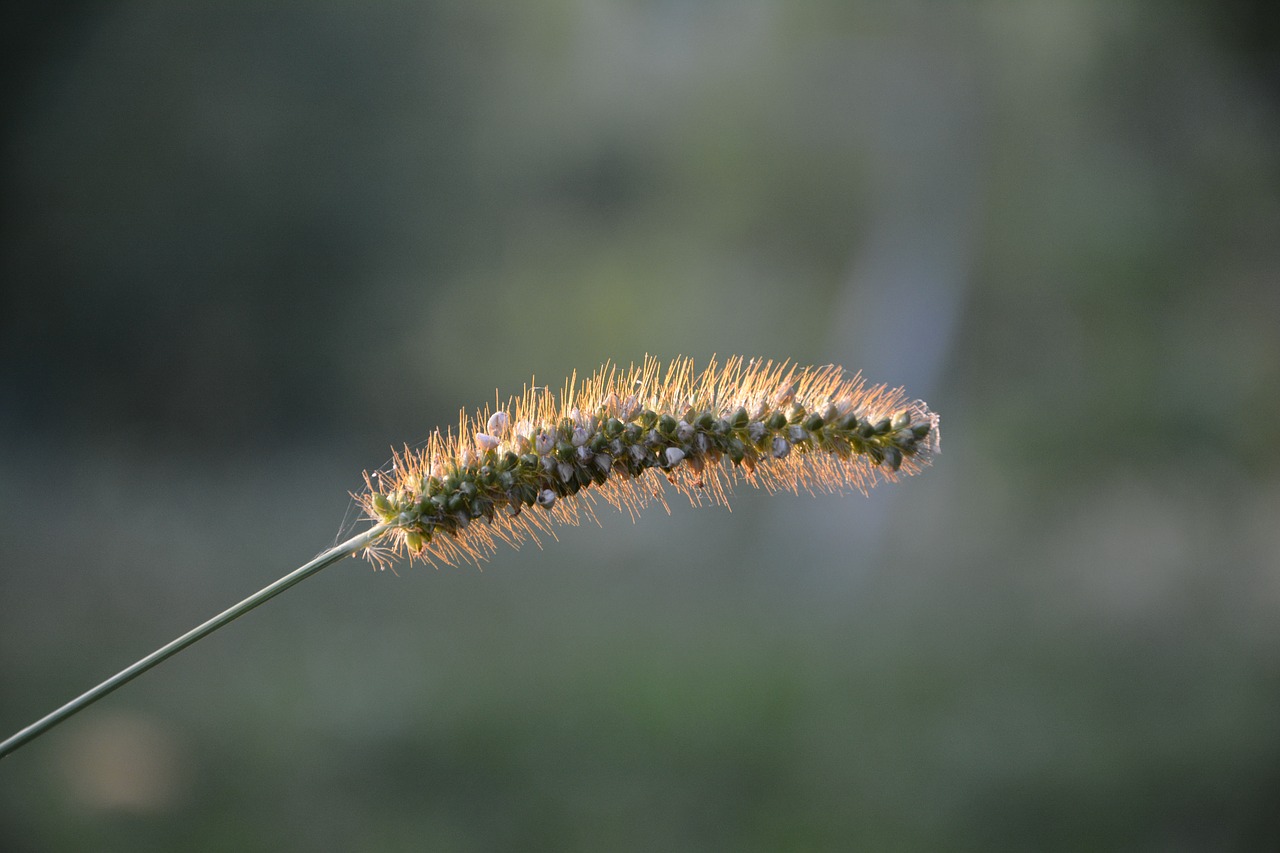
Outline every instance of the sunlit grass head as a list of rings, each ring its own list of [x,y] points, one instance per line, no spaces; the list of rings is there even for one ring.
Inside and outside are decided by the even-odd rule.
[[[665,488],[672,487],[696,504],[724,504],[738,482],[774,491],[822,493],[865,492],[879,482],[918,472],[939,449],[939,420],[921,400],[910,401],[902,389],[868,384],[837,366],[809,367],[736,357],[695,370],[692,359],[678,358],[666,365],[651,357],[626,369],[607,364],[584,381],[571,376],[559,393],[533,385],[501,407],[461,413],[456,431],[434,432],[422,446],[397,453],[388,469],[366,475],[367,491],[358,499],[372,521],[391,525],[391,533],[369,551],[380,564],[404,556],[430,562],[478,562],[493,553],[501,541],[514,546],[594,515],[599,499],[633,515],[655,500],[667,508]]]

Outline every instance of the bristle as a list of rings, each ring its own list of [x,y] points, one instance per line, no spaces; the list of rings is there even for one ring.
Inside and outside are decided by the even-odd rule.
[[[571,377],[558,396],[543,388],[528,387],[504,407],[460,414],[458,433],[434,433],[422,447],[396,453],[389,470],[365,477],[367,492],[358,498],[372,520],[395,525],[390,544],[368,551],[380,563],[405,554],[432,563],[481,562],[503,542],[513,546],[554,536],[556,527],[594,518],[597,497],[633,516],[655,501],[665,506],[664,480],[695,504],[726,504],[735,483],[742,482],[770,491],[822,493],[864,492],[879,482],[918,472],[939,448],[938,417],[921,401],[908,402],[902,389],[868,385],[834,365],[811,367],[734,357],[696,373],[691,359],[678,358],[665,366],[651,356],[623,371],[608,363],[584,381]]]

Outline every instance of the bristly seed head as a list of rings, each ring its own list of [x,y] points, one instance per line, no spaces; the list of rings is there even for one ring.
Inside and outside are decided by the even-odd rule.
[[[493,553],[500,541],[516,546],[563,523],[577,523],[583,513],[594,520],[597,497],[633,515],[653,500],[666,504],[662,483],[668,481],[695,504],[726,502],[734,483],[743,481],[770,491],[865,492],[879,482],[918,472],[939,449],[939,418],[921,401],[909,402],[902,390],[871,385],[835,366],[805,367],[735,358],[695,373],[691,359],[677,359],[666,366],[648,357],[643,364],[623,371],[609,364],[581,384],[570,381],[558,397],[541,388],[530,388],[500,409],[461,415],[458,432],[434,433],[422,448],[396,454],[389,469],[366,475],[367,492],[358,498],[371,520],[391,525],[390,545],[368,549],[379,563],[401,554],[429,562],[478,562]],[[658,467],[662,478],[645,474]]]

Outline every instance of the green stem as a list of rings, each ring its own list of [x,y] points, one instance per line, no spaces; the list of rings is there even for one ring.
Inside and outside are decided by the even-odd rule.
[[[322,553],[304,565],[157,650],[0,743],[0,757],[7,755],[134,678],[221,627],[231,622],[282,592],[330,565],[361,550],[374,542],[392,527],[383,522]]]

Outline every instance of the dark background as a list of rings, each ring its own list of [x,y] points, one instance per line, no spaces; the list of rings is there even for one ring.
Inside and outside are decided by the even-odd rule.
[[[500,553],[484,570],[337,566],[206,640],[0,763],[0,850],[845,850],[849,849],[1272,850],[1280,846],[1280,71],[1275,6],[1264,2],[894,3],[652,0],[471,3],[16,3],[0,14],[3,83],[0,272],[0,737],[7,735],[337,541],[361,473],[471,406],[613,360],[742,354],[843,365],[927,399],[943,416],[943,452],[931,471],[863,499],[738,494],[733,512],[685,508],[565,531],[559,544]]]

